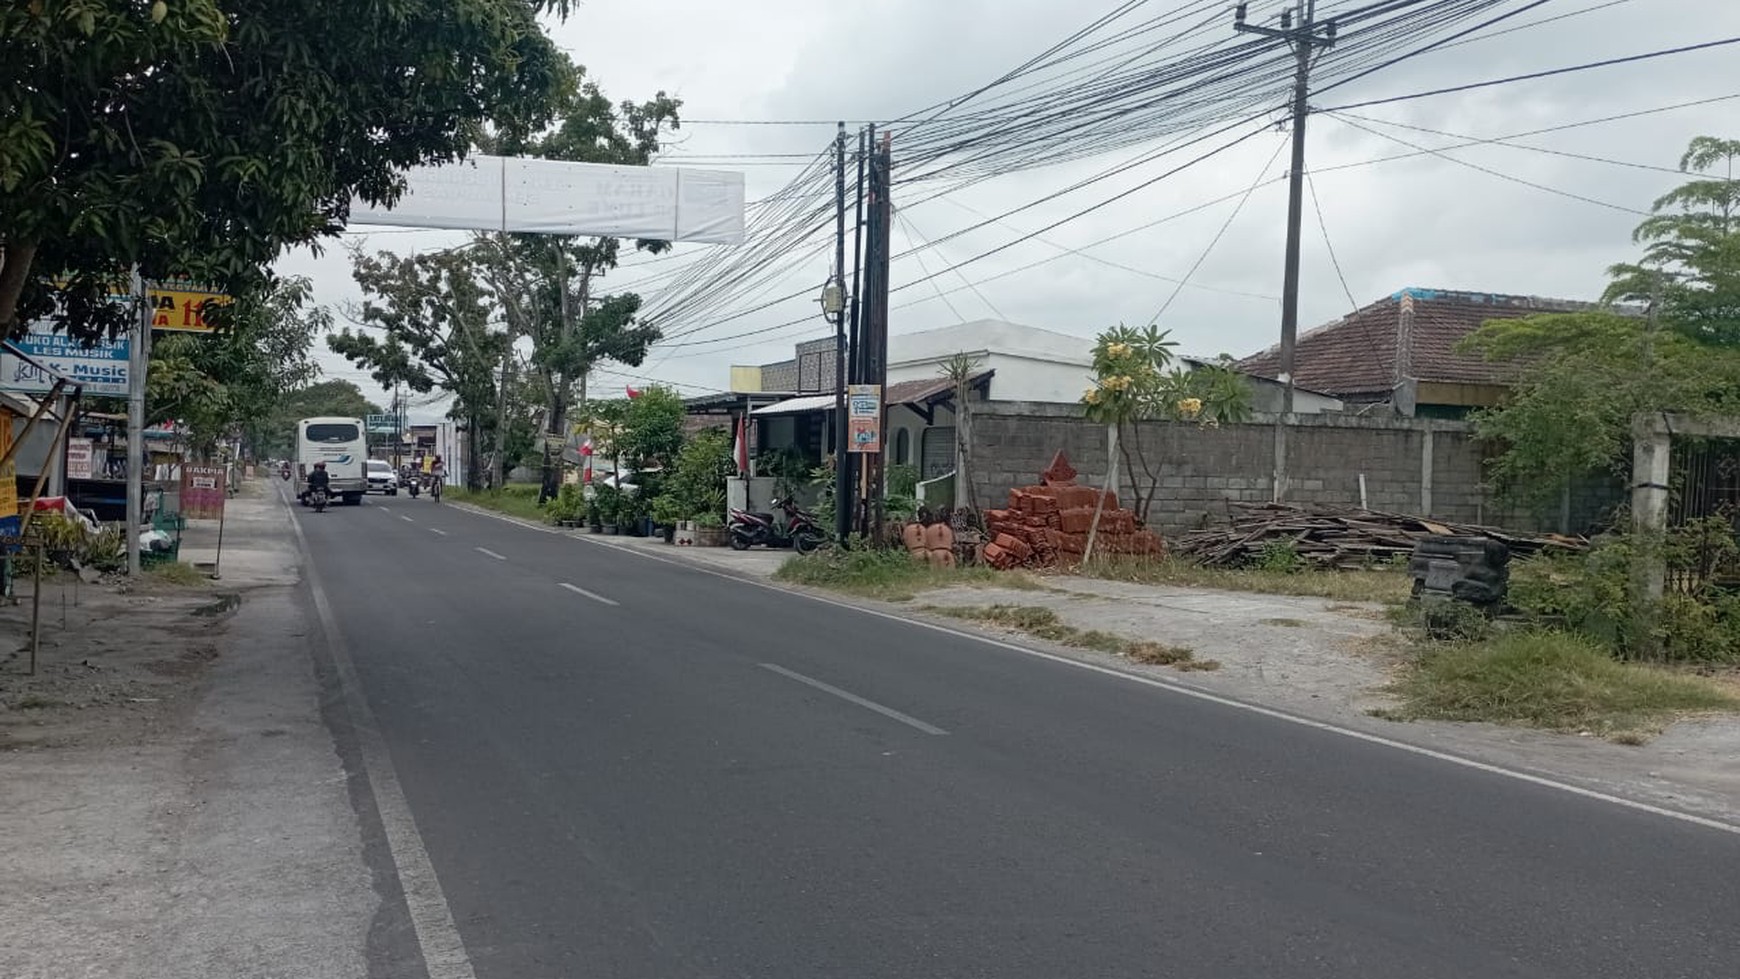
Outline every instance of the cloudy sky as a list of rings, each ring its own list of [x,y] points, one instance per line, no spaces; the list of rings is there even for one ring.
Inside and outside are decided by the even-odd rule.
[[[1701,134],[1740,137],[1740,97],[1518,139],[1534,150],[1489,144],[1424,155],[1394,140],[1432,149],[1740,93],[1740,45],[1354,111],[1380,136],[1333,115],[1315,115],[1308,130],[1308,161],[1323,219],[1306,198],[1300,322],[1307,328],[1409,285],[1587,299],[1601,291],[1604,267],[1634,254],[1629,232],[1652,199],[1678,182],[1671,169],[1690,138]],[[662,89],[684,100],[684,121],[665,162],[743,170],[751,201],[776,191],[798,172],[793,156],[825,148],[834,131],[806,120],[889,120],[981,87],[1122,3],[1038,0],[588,0],[550,31],[612,99],[643,99]],[[1034,238],[1032,233],[1159,175],[1189,157],[1186,152],[1131,169],[893,263],[894,287],[965,264],[895,295],[889,327],[894,335],[991,316],[1087,338],[1110,324],[1160,322],[1188,352],[1249,354],[1278,337],[1286,202],[1284,131],[1277,129]],[[1740,4],[1729,0],[1548,0],[1475,38],[1383,69],[1313,101],[1340,105],[1740,36]],[[676,384],[688,395],[726,388],[730,366],[789,358],[792,342],[827,332],[821,321],[740,337],[803,316],[817,305],[806,297],[722,322],[754,299],[675,325],[692,345],[654,350],[644,366],[598,375],[593,390],[614,391],[632,375]],[[1144,152],[1138,145],[1096,158],[1008,174],[921,203],[940,187],[910,188],[899,209],[894,249],[901,252],[1024,205]],[[358,298],[342,248],[292,256],[280,268],[314,277],[318,298],[339,307]],[[717,246],[680,245],[672,259],[618,271],[612,288],[637,290],[655,306],[672,270]],[[358,229],[346,238],[404,253],[463,241],[458,233]],[[822,285],[829,269],[821,260],[794,262],[768,297]],[[364,373],[326,354],[326,373],[374,388]],[[1223,203],[1096,244],[1229,194]],[[1145,17],[1196,4],[1149,0]],[[1253,22],[1275,12],[1280,2],[1250,4]],[[902,143],[895,127],[896,178]],[[1330,262],[1331,244],[1347,286]],[[1514,0],[1494,13],[1530,5]]]

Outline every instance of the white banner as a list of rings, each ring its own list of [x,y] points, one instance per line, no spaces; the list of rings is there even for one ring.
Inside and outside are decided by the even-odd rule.
[[[25,335],[13,341],[17,348],[35,361],[72,383],[81,385],[85,394],[124,396],[128,393],[129,339],[100,340],[88,347],[63,333],[55,333],[51,323],[33,323]],[[9,352],[0,354],[0,390],[40,393],[51,390],[56,377]]]
[[[744,237],[744,179],[742,173],[669,167],[630,167],[479,155],[446,166],[414,168],[407,172],[407,190],[389,211],[353,200],[350,223],[429,228],[603,236],[740,245]]]

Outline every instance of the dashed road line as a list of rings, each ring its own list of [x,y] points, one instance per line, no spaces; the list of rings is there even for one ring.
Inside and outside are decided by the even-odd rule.
[[[476,546],[475,550],[484,555],[500,561],[505,561],[508,559],[503,555],[486,548]]]
[[[867,709],[931,735],[947,735],[947,731],[896,710],[866,699],[821,681],[772,663],[759,663],[760,667]]]
[[[579,595],[610,606],[619,606],[618,602],[570,583],[562,582],[560,586]]]

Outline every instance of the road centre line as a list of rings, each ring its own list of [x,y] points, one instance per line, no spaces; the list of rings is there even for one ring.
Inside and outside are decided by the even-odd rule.
[[[501,561],[507,561],[505,556],[491,550],[479,546],[474,548],[476,551],[494,559]]]
[[[431,533],[442,536],[447,536],[447,532],[443,530],[434,528],[429,528]]]
[[[831,685],[772,663],[759,663],[760,667],[867,709],[931,735],[947,735],[947,731],[880,704],[863,698]]]
[[[414,522],[413,518],[407,515],[400,515],[400,519],[409,522]]]
[[[619,606],[618,602],[570,583],[560,582],[560,586],[570,591],[600,603],[612,606]]]

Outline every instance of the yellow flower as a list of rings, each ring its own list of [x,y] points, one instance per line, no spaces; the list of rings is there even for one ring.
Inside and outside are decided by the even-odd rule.
[[[1201,413],[1203,404],[1200,398],[1191,397],[1180,399],[1176,404],[1177,411],[1185,418],[1195,418]]]
[[[1097,404],[1100,399],[1100,391],[1096,388],[1088,388],[1081,399],[1086,403],[1091,404]]]
[[[1112,357],[1116,358],[1130,356],[1133,352],[1133,348],[1127,343],[1118,342],[1109,345],[1107,349],[1107,354]]]

